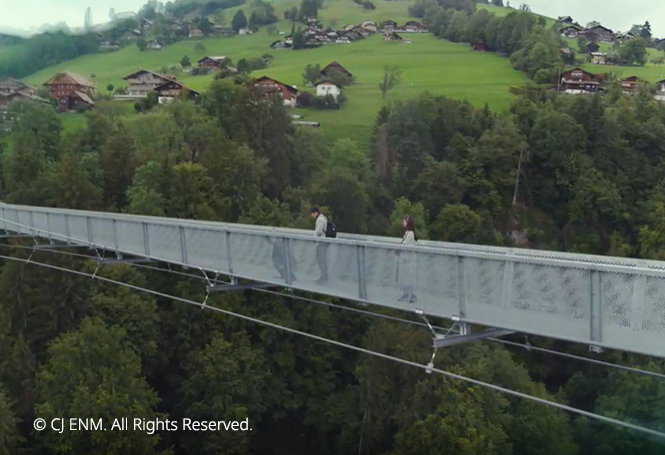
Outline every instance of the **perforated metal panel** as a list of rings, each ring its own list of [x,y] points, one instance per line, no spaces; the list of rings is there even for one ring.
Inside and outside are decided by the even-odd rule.
[[[120,220],[116,221],[117,240],[118,248],[121,251],[138,255],[145,255],[145,242],[143,228],[143,224],[138,222],[131,222]]]
[[[180,264],[186,264],[182,260],[182,255],[180,237],[180,232],[178,227],[174,225],[166,225],[151,223],[148,226],[148,233],[150,257],[168,262]]]
[[[115,214],[4,205],[0,206],[0,226],[11,232],[25,233],[99,247],[177,264],[344,298],[443,317],[461,316],[465,321],[523,332],[665,357],[665,263],[661,262],[432,242],[420,242],[414,247],[400,246],[397,239],[342,234],[336,239],[316,239],[308,231]],[[327,265],[328,281],[320,281],[322,260]],[[399,301],[406,291],[416,296],[416,301]]]
[[[226,236],[224,232],[206,229],[197,229],[183,228],[186,254],[185,262],[198,264],[205,269],[220,272],[229,273],[229,268],[228,257],[226,251]]]
[[[69,215],[64,216],[60,215],[50,217],[51,226],[56,227],[60,232],[64,232],[67,225],[69,229],[69,236],[74,239],[80,242],[86,243],[90,240],[88,232],[88,218],[83,216]]]

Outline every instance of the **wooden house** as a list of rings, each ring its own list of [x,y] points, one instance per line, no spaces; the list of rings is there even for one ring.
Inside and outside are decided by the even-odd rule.
[[[377,26],[376,22],[375,22],[371,20],[365,20],[361,22],[360,27],[369,32],[374,33],[378,30],[378,26]]]
[[[285,106],[296,107],[297,103],[298,91],[295,87],[290,86],[273,79],[266,76],[256,79],[253,84],[254,89],[264,96],[279,96]]]
[[[17,80],[10,78],[0,79],[0,110],[4,110],[15,101],[24,100],[33,100],[43,102],[48,102],[48,100],[34,96],[37,90],[35,87],[29,86]]]
[[[86,107],[90,107],[95,104],[90,95],[94,94],[94,84],[82,76],[71,72],[60,72],[51,77],[44,85],[49,91],[49,97],[58,101],[58,107],[61,112],[66,112],[80,106]]]
[[[482,40],[476,40],[472,45],[473,50],[476,52],[485,52],[486,50],[486,45],[484,41]]]
[[[596,53],[600,51],[600,46],[595,42],[591,42],[587,44],[586,49],[589,54]]]
[[[357,26],[353,24],[348,24],[343,27],[343,30],[348,31],[354,28],[355,27]]]
[[[191,99],[199,95],[199,93],[190,89],[179,82],[175,80],[169,80],[169,81],[155,88],[154,91],[158,93],[159,104],[165,104],[170,102],[176,98],[178,98],[186,96]]]
[[[174,76],[160,74],[145,69],[141,69],[122,78],[128,83],[127,95],[132,97],[141,98],[147,97],[149,93],[167,82],[177,80]]]
[[[335,39],[335,43],[340,44],[352,44],[352,41],[346,36],[339,36]]]
[[[208,68],[215,69],[223,67],[227,63],[227,58],[224,56],[207,56],[197,61],[197,66],[200,68]]]
[[[559,82],[561,88],[564,93],[571,94],[578,94],[595,93],[599,91],[600,87],[600,83],[595,75],[579,68],[575,68],[561,74],[561,78]]]
[[[614,38],[614,32],[610,29],[601,25],[596,26],[586,30],[587,33],[592,33],[596,35],[598,40],[607,42],[611,42]]]
[[[573,24],[574,22],[571,16],[561,16],[559,17],[558,17],[557,21],[564,24]]]
[[[637,90],[640,80],[637,76],[631,76],[620,81],[622,90],[625,94],[633,94]]]
[[[349,71],[345,69],[342,65],[335,61],[333,61],[321,70],[321,75],[326,76],[328,76],[331,72],[336,71],[338,71],[350,78],[354,77],[353,76]]]
[[[157,41],[155,40],[148,43],[147,42],[146,48],[150,50],[161,51],[162,49],[162,45]]]
[[[384,32],[390,32],[394,31],[397,27],[397,23],[396,22],[391,20],[387,20],[380,23],[380,29]]]
[[[411,21],[406,22],[406,24],[402,27],[402,31],[406,32],[415,33],[425,33],[429,30],[424,25],[417,21]]]
[[[570,38],[574,39],[578,38],[578,37],[580,33],[580,29],[576,26],[570,25],[559,29],[559,35],[565,38]]]
[[[34,95],[37,90],[33,87],[23,83],[15,79],[11,78],[4,78],[0,80],[0,94],[19,93],[30,95]]]

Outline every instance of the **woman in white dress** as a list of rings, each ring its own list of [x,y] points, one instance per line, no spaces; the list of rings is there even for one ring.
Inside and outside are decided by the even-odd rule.
[[[414,251],[404,250],[398,251],[399,261],[399,285],[403,294],[399,301],[402,302],[407,300],[411,303],[415,303],[417,298],[414,292],[414,287],[416,279],[416,255]],[[415,233],[414,220],[409,214],[403,219],[403,224],[405,232],[400,243],[402,245],[412,246],[416,244],[417,238]]]

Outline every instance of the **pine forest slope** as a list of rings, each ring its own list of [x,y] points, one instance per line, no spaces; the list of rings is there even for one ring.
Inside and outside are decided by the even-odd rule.
[[[256,77],[265,75],[304,89],[301,75],[306,65],[319,63],[323,66],[334,60],[338,61],[354,74],[357,84],[345,90],[349,101],[338,111],[317,111],[297,110],[308,120],[320,121],[324,132],[341,135],[364,141],[369,137],[369,129],[380,106],[385,102],[410,98],[425,91],[468,100],[478,107],[487,103],[494,109],[505,110],[514,96],[507,91],[509,86],[523,83],[527,79],[524,75],[512,69],[508,59],[490,53],[482,54],[472,52],[468,45],[456,44],[440,40],[431,35],[407,36],[414,41],[410,44],[384,42],[379,34],[357,43],[346,45],[330,43],[320,48],[300,51],[284,50],[273,50],[268,46],[274,41],[280,39],[280,35],[269,35],[264,28],[254,35],[203,39],[205,51],[194,51],[196,41],[179,42],[155,52],[140,52],[136,46],[130,46],[114,53],[87,55],[45,69],[25,78],[25,82],[40,85],[56,72],[68,70],[89,77],[94,74],[97,87],[101,92],[110,83],[117,87],[123,84],[122,77],[140,68],[158,71],[165,66],[177,65],[185,54],[194,62],[205,55],[226,55],[236,62],[242,58],[257,58],[268,52],[275,57],[271,66],[253,73]],[[389,2],[377,0],[375,11],[364,10],[350,0],[327,0],[319,15],[323,23],[341,27],[348,23],[358,23],[365,19],[380,21],[391,19],[401,23],[411,19],[407,11],[411,2]],[[402,70],[402,82],[383,101],[378,85],[386,65],[399,66]],[[213,76],[190,76],[183,73],[178,78],[194,90],[205,90]],[[299,3],[293,0],[276,3],[277,16],[283,18],[283,12]],[[282,21],[276,24],[279,30],[289,34],[292,25],[290,21]],[[225,10],[228,22],[237,8]]]

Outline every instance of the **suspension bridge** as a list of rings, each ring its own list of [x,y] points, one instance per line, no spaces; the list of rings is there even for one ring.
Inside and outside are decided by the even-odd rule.
[[[518,332],[585,344],[596,350],[605,348],[656,356],[665,358],[665,262],[428,241],[420,241],[416,247],[401,246],[398,239],[340,233],[337,238],[315,238],[311,231],[156,217],[0,204],[0,227],[5,237],[24,236],[47,242],[34,247],[82,247],[95,249],[106,260],[118,262],[161,262],[205,272],[216,277],[231,277],[231,284],[220,284],[215,278],[207,284],[208,293],[249,288],[284,287],[456,321],[462,329],[459,335],[434,337],[434,347],[440,347]],[[399,271],[401,254],[409,255],[414,272],[412,285],[417,302],[400,301]],[[316,250],[325,244],[328,281],[321,282]],[[470,323],[485,326],[488,330],[470,334]]]

